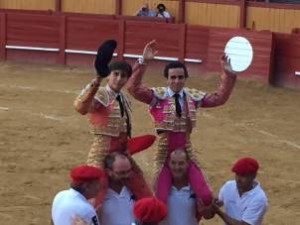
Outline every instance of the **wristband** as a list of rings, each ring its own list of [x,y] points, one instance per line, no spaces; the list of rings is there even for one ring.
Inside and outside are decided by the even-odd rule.
[[[143,65],[147,65],[147,64],[144,59],[145,58],[141,57],[137,59],[138,64]]]

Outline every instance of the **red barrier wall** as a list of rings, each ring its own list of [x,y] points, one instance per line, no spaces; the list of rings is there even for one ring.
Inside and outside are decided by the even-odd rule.
[[[186,29],[186,33],[185,38],[186,36],[185,47],[185,54],[186,58],[199,58],[203,60],[202,66],[207,66],[208,58],[208,46],[210,34],[210,28],[206,27],[192,26],[187,26]]]
[[[274,37],[275,43],[275,57],[274,72],[272,77],[272,83],[278,86],[284,86],[294,88],[300,88],[300,35],[298,34],[293,34],[275,33]],[[299,74],[296,76],[296,70]]]
[[[245,30],[239,29],[211,28],[210,31],[209,41],[208,62],[208,70],[214,71],[219,70],[219,58],[222,53],[226,44],[232,36],[239,36],[246,37],[250,42],[253,48],[253,59],[251,65],[243,72],[239,74],[243,75],[248,76],[250,75],[261,80],[268,81],[271,69],[272,55],[272,32],[256,32]]]
[[[59,30],[60,24],[59,17],[39,15],[19,14],[7,14],[6,19],[6,45],[21,45],[39,47],[39,46],[53,48],[57,48],[59,44]]]
[[[300,66],[300,39],[298,34],[275,34],[271,32],[256,32],[243,29],[232,29],[195,26],[189,26],[185,24],[171,24],[158,22],[125,20],[121,19],[109,19],[90,15],[86,16],[73,14],[60,14],[47,15],[12,13],[0,13],[0,59],[17,59],[31,61],[40,61],[54,63],[69,64],[92,65],[94,56],[98,46],[103,40],[112,38],[118,41],[117,53],[119,58],[136,57],[142,53],[143,45],[152,39],[156,39],[159,45],[159,56],[169,60],[192,60],[198,69],[210,71],[219,71],[219,58],[223,51],[226,43],[232,36],[242,36],[247,38],[252,44],[254,51],[253,61],[249,68],[241,74],[250,77],[257,78],[266,82],[271,82],[278,85],[286,85],[295,88],[300,88],[299,76],[292,75]],[[23,46],[32,48],[28,50],[21,49]],[[274,67],[277,73],[272,73]],[[197,62],[202,59],[202,63]]]

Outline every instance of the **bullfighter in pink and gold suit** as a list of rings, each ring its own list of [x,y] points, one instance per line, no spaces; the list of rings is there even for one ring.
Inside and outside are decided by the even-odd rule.
[[[171,185],[171,175],[168,166],[169,157],[171,152],[176,149],[182,149],[187,151],[190,159],[188,174],[188,181],[198,201],[202,204],[209,205],[212,200],[212,193],[201,170],[200,166],[195,157],[190,139],[190,135],[196,124],[196,112],[199,107],[215,107],[224,104],[229,97],[235,83],[236,76],[232,70],[229,60],[224,55],[221,59],[221,64],[223,71],[220,84],[217,90],[213,93],[207,93],[194,89],[185,88],[185,82],[188,76],[186,66],[180,62],[171,62],[165,68],[164,75],[167,80],[168,87],[154,88],[151,89],[142,84],[142,78],[145,71],[147,63],[154,58],[157,53],[156,46],[156,40],[150,42],[145,46],[142,58],[138,59],[138,63],[135,64],[134,71],[132,76],[127,83],[129,93],[136,99],[149,105],[149,112],[155,123],[155,128],[159,138],[158,145],[158,150],[156,156],[156,163],[159,170],[155,186],[156,196],[165,202],[167,201],[169,192]]]
[[[131,135],[131,116],[130,118],[131,109],[130,102],[121,90],[131,75],[133,70],[130,65],[124,61],[113,61],[108,66],[117,43],[113,39],[105,42],[99,47],[97,56],[95,61],[95,65],[98,75],[94,80],[83,89],[81,93],[75,100],[74,105],[76,110],[83,115],[87,114],[89,119],[91,132],[94,138],[91,148],[88,155],[87,164],[98,167],[103,167],[103,160],[107,154],[118,151],[128,153],[127,143]],[[138,199],[148,196],[152,196],[152,192],[143,177],[142,172],[132,158],[133,172],[128,181],[127,186]],[[148,136],[139,140],[143,146],[147,142],[154,142],[154,139]],[[107,76],[108,85],[100,87],[100,82]],[[101,203],[103,194],[98,196],[96,204]],[[105,186],[105,181],[102,185]]]

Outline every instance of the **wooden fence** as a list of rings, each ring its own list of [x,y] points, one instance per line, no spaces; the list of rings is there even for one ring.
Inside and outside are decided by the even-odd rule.
[[[292,29],[300,27],[300,4],[291,4],[273,3],[257,2],[242,0],[134,0],[136,1],[128,0],[42,0],[0,0],[0,9],[29,10],[33,10],[72,13],[97,14],[121,16],[133,16],[143,3],[148,3],[151,8],[155,9],[158,3],[162,3],[166,5],[167,9],[173,17],[173,21],[177,23],[185,23],[189,25],[195,25],[230,28],[245,28],[259,31],[264,30],[269,30],[273,32],[279,32],[290,33]]]

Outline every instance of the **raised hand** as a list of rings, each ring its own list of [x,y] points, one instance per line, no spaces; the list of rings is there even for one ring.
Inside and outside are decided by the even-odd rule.
[[[117,42],[114,40],[108,40],[104,42],[99,46],[95,60],[94,65],[97,72],[98,76],[103,77],[104,77],[108,76],[110,72],[108,66],[108,65],[112,58],[114,51],[117,46]]]
[[[222,67],[224,71],[230,73],[230,74],[234,74],[236,72],[232,69],[231,60],[228,55],[223,54],[220,59],[221,67],[221,69]]]
[[[147,63],[153,59],[158,52],[156,48],[157,42],[156,44],[156,40],[153,40],[151,41],[145,45],[143,52],[143,54],[144,62]]]

